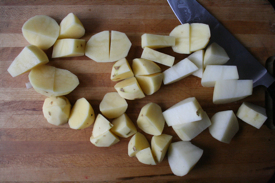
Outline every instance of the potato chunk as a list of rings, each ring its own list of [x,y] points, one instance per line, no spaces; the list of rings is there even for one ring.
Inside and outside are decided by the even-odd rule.
[[[84,55],[85,47],[85,40],[83,39],[58,39],[54,45],[52,54],[52,58],[67,57],[71,57],[82,56]]]
[[[157,73],[161,72],[161,68],[155,63],[152,61],[145,59],[139,58],[137,58],[133,60],[132,64],[132,68],[135,75],[135,76],[144,75],[148,75]]]
[[[175,58],[175,57],[165,54],[155,50],[151,49],[147,47],[145,47],[142,53],[141,58],[151,60],[157,63],[165,65],[170,67],[174,64]]]
[[[114,64],[112,68],[111,75],[111,80],[114,81],[118,81],[129,78],[134,76],[134,75],[130,66],[127,60],[125,59],[127,58],[122,58],[124,59],[121,59]]]
[[[139,151],[139,152],[136,153],[136,156],[139,161],[140,162],[144,164],[151,165],[156,165],[156,162],[154,158],[150,147],[148,147],[144,149]]]
[[[93,127],[92,135],[93,137],[97,137],[101,135],[110,130],[113,126],[114,125],[110,123],[105,117],[100,114],[98,114]]]
[[[99,136],[95,137],[91,136],[90,138],[90,142],[96,146],[99,147],[110,147],[110,146],[115,144],[119,142],[120,141],[118,137],[115,136],[112,132],[108,131],[106,131],[106,132],[102,134]]]
[[[158,163],[162,162],[165,156],[169,146],[172,140],[172,135],[162,134],[158,136],[153,136],[151,140],[151,145],[153,156],[154,156],[157,163]]]
[[[163,73],[154,73],[156,74],[140,76],[136,76],[136,78],[138,82],[139,83],[142,90],[146,95],[151,95],[159,90],[162,84],[163,78]]]
[[[137,130],[134,124],[128,116],[124,113],[119,117],[115,119],[112,122],[113,126],[114,127],[110,129],[111,132],[120,137],[122,137],[126,138],[131,136],[137,132]]]
[[[144,135],[138,132],[131,138],[131,139],[128,144],[128,155],[131,157],[135,156],[137,152],[148,147],[150,147],[150,145],[148,141]]]
[[[146,33],[141,36],[141,40],[142,48],[148,47],[154,49],[168,47],[175,46],[175,37],[171,36],[165,36],[161,35],[149,34]]]
[[[73,38],[77,39],[81,37],[85,34],[85,30],[83,25],[77,16],[72,13],[70,13],[61,21],[60,26],[60,30],[59,39],[66,38]]]

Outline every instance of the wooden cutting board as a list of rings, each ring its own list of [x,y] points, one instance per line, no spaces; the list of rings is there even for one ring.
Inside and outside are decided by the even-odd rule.
[[[110,1],[104,0],[82,0],[50,1],[30,0],[26,1],[6,0],[0,0],[0,7],[0,96],[0,181],[94,181],[133,182],[266,182],[273,176],[275,169],[275,133],[264,125],[259,130],[239,120],[240,129],[229,145],[222,143],[214,139],[207,129],[191,142],[204,150],[203,156],[191,172],[183,177],[174,176],[169,167],[166,157],[162,163],[155,166],[142,165],[136,158],[130,158],[127,153],[127,147],[129,139],[121,139],[119,143],[109,148],[97,148],[89,142],[92,127],[82,130],[71,130],[67,124],[59,127],[51,125],[44,119],[41,109],[45,97],[37,93],[32,89],[26,89],[25,85],[28,81],[28,73],[12,78],[6,70],[13,60],[28,43],[22,35],[21,28],[24,22],[34,15],[42,14],[50,16],[59,23],[70,12],[75,13],[83,23],[86,30],[84,39],[88,40],[92,35],[104,30],[117,30],[127,34],[132,43],[131,49],[127,58],[131,64],[133,58],[139,58],[142,52],[140,38],[143,33],[149,33],[167,35],[179,22],[165,0],[133,0],[129,1],[117,0]],[[275,54],[275,15],[274,10],[267,0],[238,0],[234,1],[218,0],[199,0],[230,32],[234,34],[255,57],[264,65],[267,58]],[[154,102],[158,104],[165,110],[174,104],[188,97],[196,97],[200,104],[210,117],[218,111],[229,110],[236,112],[243,101],[247,101],[264,107],[264,88],[254,88],[253,95],[241,101],[222,105],[213,105],[212,100],[213,88],[203,88],[200,83],[200,79],[190,76],[178,82],[161,88],[157,93],[139,100],[128,101],[129,106],[127,113],[135,123],[142,106],[150,102]],[[84,56],[80,57],[51,59],[49,65],[70,70],[77,75],[81,84],[71,93],[67,97],[73,105],[78,98],[84,97],[90,102],[97,115],[99,111],[99,104],[106,92],[115,91],[113,87],[115,83],[110,80],[110,74],[113,63],[97,63]],[[174,53],[170,47],[159,51],[176,56],[176,62],[188,56]],[[165,126],[164,133],[173,135],[173,141],[180,140],[170,127]],[[52,48],[45,52],[51,57]],[[161,70],[168,69],[164,65]],[[150,141],[152,136],[146,135]]]

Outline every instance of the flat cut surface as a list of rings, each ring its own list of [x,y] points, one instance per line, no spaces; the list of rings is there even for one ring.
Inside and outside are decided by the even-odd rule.
[[[40,0],[19,1],[15,0],[0,0],[0,76],[0,182],[9,181],[26,182],[51,181],[62,182],[66,181],[123,182],[226,182],[267,182],[275,172],[275,131],[269,130],[264,124],[259,130],[239,120],[240,129],[229,145],[222,143],[213,138],[207,129],[191,141],[195,145],[204,150],[204,153],[196,166],[184,177],[175,177],[169,167],[167,157],[159,165],[151,166],[142,164],[135,158],[130,158],[127,153],[129,139],[120,138],[120,142],[108,148],[95,147],[89,140],[92,132],[92,127],[82,130],[72,130],[67,124],[59,127],[49,124],[43,116],[42,107],[45,97],[31,89],[26,89],[25,85],[28,81],[28,73],[12,78],[6,70],[13,60],[28,43],[24,38],[21,31],[24,22],[35,15],[44,14],[53,18],[59,23],[68,13],[73,12],[84,25],[86,32],[82,39],[88,40],[92,35],[105,30],[114,30],[126,33],[132,43],[127,59],[131,66],[133,58],[140,58],[142,52],[141,43],[141,35],[145,33],[164,35],[168,35],[173,28],[180,24],[166,0],[133,0],[129,1],[117,0],[110,1],[104,0],[68,0],[64,1]],[[263,66],[268,57],[274,55],[275,41],[275,15],[274,10],[267,0],[238,0],[232,1],[220,0],[198,1],[207,8],[259,61]],[[173,84],[161,87],[159,91],[152,95],[139,100],[127,101],[129,106],[126,113],[135,124],[140,110],[145,105],[150,102],[154,102],[161,106],[163,111],[182,100],[191,97],[196,97],[202,107],[208,114],[210,118],[218,111],[233,110],[235,114],[244,100],[264,107],[264,88],[255,88],[252,96],[237,102],[217,106],[212,103],[213,88],[203,88],[199,77],[190,76]],[[68,58],[61,58],[51,59],[52,47],[46,52],[50,60],[49,65],[53,65],[59,68],[67,69],[78,76],[80,84],[73,92],[66,96],[73,105],[77,99],[84,97],[90,102],[95,111],[96,116],[99,112],[99,104],[107,92],[113,92],[115,83],[110,80],[111,69],[114,63],[97,63],[85,56]],[[158,51],[175,56],[175,64],[189,55],[174,53],[171,48],[163,48]],[[172,129],[165,126],[163,133],[173,135],[173,142],[180,140]],[[159,64],[163,72],[168,67]],[[145,134],[149,142],[153,136]]]

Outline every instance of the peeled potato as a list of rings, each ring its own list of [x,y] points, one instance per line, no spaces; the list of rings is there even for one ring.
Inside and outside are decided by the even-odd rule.
[[[60,31],[59,38],[73,38],[77,39],[81,37],[85,34],[85,30],[83,25],[76,15],[72,14],[74,13],[70,13],[61,21],[60,26]]]
[[[60,28],[56,21],[50,17],[45,15],[38,15],[31,18],[25,22],[22,28],[23,35],[26,40],[31,44],[36,46],[44,50],[48,49],[49,48],[54,44],[57,39],[59,35],[59,30]]]

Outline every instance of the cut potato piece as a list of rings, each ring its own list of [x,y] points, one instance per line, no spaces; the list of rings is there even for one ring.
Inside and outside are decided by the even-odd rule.
[[[124,58],[120,60],[115,63],[112,68],[111,75],[111,80],[114,81],[118,81],[129,78],[134,76],[134,75],[130,66],[127,60],[125,59],[127,58]]]
[[[67,123],[70,115],[71,105],[69,101],[66,97],[62,96],[63,97],[54,97],[46,98],[43,105],[42,109],[44,117],[45,117],[50,124],[56,125],[58,126]]]
[[[175,37],[171,36],[165,36],[161,35],[149,34],[146,33],[141,36],[141,42],[142,48],[148,47],[154,49],[162,48],[167,47],[175,46]]]
[[[33,45],[28,45],[30,46],[25,47],[14,60],[9,67],[8,70],[12,77],[15,77],[19,75],[29,71],[35,67],[40,65],[45,64],[49,62],[49,60],[47,56],[44,51],[37,47]]]
[[[164,118],[162,114],[162,110],[160,106],[154,103],[149,103],[142,107],[142,108],[138,117],[137,122],[138,127],[146,133],[153,135],[160,135],[162,132],[164,128],[165,122]]]
[[[211,119],[212,124],[209,128],[209,131],[212,136],[216,139],[222,142],[227,143],[229,144],[231,140],[239,130],[239,126],[238,121],[233,111],[231,110],[227,110],[229,111],[224,111],[218,112],[213,115]]]
[[[56,41],[54,45],[52,54],[52,58],[65,57],[70,57],[83,56],[85,51],[85,40],[83,39],[60,39]]]
[[[189,26],[191,26],[190,31],[191,29],[191,32],[190,37],[191,35],[190,42],[190,51],[193,52],[205,48],[208,43],[210,39],[211,34],[210,31],[209,25],[201,23],[193,23]]]
[[[164,77],[163,81],[164,85],[170,84],[178,81],[190,75],[199,69],[198,68],[198,67],[187,58],[185,58],[170,68],[168,69],[163,72],[164,76]]]
[[[185,141],[189,141],[193,139],[194,138],[211,125],[211,122],[206,112],[202,111],[202,118],[201,120],[189,123],[182,124],[180,125],[176,125],[172,126],[172,127],[181,140]]]
[[[55,67],[46,65],[41,65],[31,70],[31,71],[29,74],[29,80],[34,89],[39,93],[46,96],[51,96],[53,92],[54,88],[54,84],[56,69]]]
[[[169,147],[168,154],[168,162],[171,169],[173,173],[177,176],[183,176],[187,174],[195,165],[199,160],[203,154],[203,150],[194,145],[190,142],[178,141],[180,142],[176,142],[172,143]]]
[[[84,98],[81,98],[77,100],[72,109],[70,117],[68,122],[71,129],[83,129],[88,127],[94,123],[95,117],[94,111],[92,107],[88,101]]]
[[[214,87],[217,80],[238,79],[239,79],[238,70],[237,71],[237,66],[230,66],[212,65],[208,65],[205,70],[201,81],[202,86],[207,87]]]
[[[121,116],[113,120],[112,125],[113,123],[113,128],[110,129],[111,132],[120,137],[127,138],[131,136],[137,132],[137,130],[135,126],[131,120],[126,114],[122,114]]]
[[[161,68],[156,64],[153,62],[149,60],[140,58],[137,58],[133,60],[132,64],[132,68],[135,75],[135,76],[144,75],[148,75],[157,73],[161,72]]]
[[[171,67],[174,63],[175,57],[159,52],[154,50],[147,47],[145,47],[142,53],[141,58],[151,60],[160,64],[161,64]]]
[[[86,44],[85,53],[86,56],[93,60],[97,62],[109,62],[109,51],[110,43],[109,45],[110,40],[109,31],[103,31],[101,32],[96,34],[91,37]]]
[[[122,115],[127,110],[128,106],[128,105],[125,99],[120,96],[117,92],[110,92],[106,94],[105,95],[99,106],[100,110],[104,116],[110,119],[112,118],[116,118]]]
[[[60,30],[59,39],[68,38],[73,38],[77,39],[83,36],[84,36],[85,32],[84,26],[83,25],[76,15],[72,14],[74,13],[70,13],[61,21],[60,26]]]
[[[114,87],[117,91],[120,96],[124,98],[129,100],[133,100],[138,99],[146,97],[145,96],[138,83],[135,77],[133,77],[124,80],[116,84]]]
[[[156,165],[156,162],[154,158],[150,147],[143,149],[136,153],[136,156],[139,161],[140,162],[144,164],[151,165]]]
[[[164,118],[168,126],[172,126],[181,124],[193,122],[198,121],[202,119],[202,109],[195,97],[190,97],[176,104],[165,111],[163,113]]]
[[[246,102],[244,102],[239,108],[237,113],[237,117],[241,119],[242,121],[246,122],[246,123],[251,125],[258,129],[263,125],[267,118],[266,112],[265,108],[262,107],[257,105]]]
[[[186,54],[190,54],[190,24],[188,23],[180,25],[179,25],[172,30],[170,34],[170,36],[172,36],[176,38],[175,41],[175,46],[172,47],[173,51],[177,53]]]
[[[59,30],[60,28],[56,21],[50,17],[45,15],[38,15],[31,18],[25,22],[22,28],[23,35],[26,40],[31,44],[36,46],[42,49],[43,50],[45,50],[51,47],[56,41],[59,35]]]
[[[121,32],[115,31],[111,31],[111,38],[110,53],[109,62],[111,62],[119,60],[126,57],[127,56],[132,44],[131,43],[129,39],[126,34]]]
[[[204,50],[200,50],[198,51],[197,51],[193,53],[190,56],[186,57],[198,67],[198,70],[191,74],[200,78],[202,78],[204,68],[203,64],[204,60]]]
[[[131,138],[131,139],[128,144],[128,155],[131,157],[135,156],[138,151],[139,153],[139,151],[148,147],[150,147],[150,145],[148,141],[144,135],[138,132]]]
[[[119,142],[120,141],[118,137],[115,136],[112,132],[108,131],[104,132],[106,133],[100,135],[100,136],[95,137],[91,136],[90,138],[90,142],[96,146],[99,147],[109,147]]]
[[[213,103],[216,104],[223,104],[232,102],[243,99],[244,98],[250,95],[252,95],[253,87],[253,80],[217,80],[214,88],[213,99]]]
[[[140,76],[136,76],[136,78],[138,82],[139,83],[142,90],[146,95],[151,95],[160,89],[163,79],[163,73],[155,73],[155,74]]]
[[[169,146],[172,140],[172,135],[162,134],[158,136],[153,136],[151,140],[151,144],[152,150],[153,155],[157,163],[158,163],[162,162],[165,156]]]
[[[98,114],[96,120],[95,120],[92,132],[92,136],[95,137],[97,137],[101,135],[110,130],[113,126],[105,117],[100,114]]]
[[[230,59],[226,52],[221,46],[216,43],[212,43],[211,45],[207,47],[204,58],[204,67],[206,67],[208,65],[220,65],[224,64]]]

